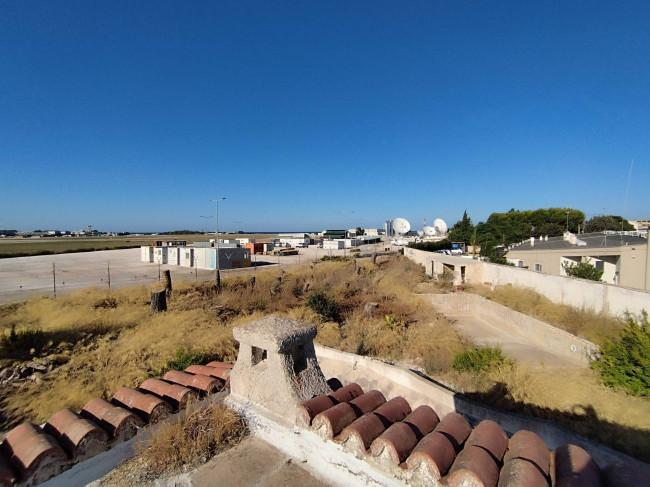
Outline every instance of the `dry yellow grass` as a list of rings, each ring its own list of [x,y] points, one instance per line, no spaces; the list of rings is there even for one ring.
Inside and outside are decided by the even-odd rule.
[[[238,443],[246,433],[246,427],[244,421],[235,411],[220,405],[213,405],[206,408],[197,408],[193,410],[191,404],[188,409],[189,413],[183,420],[179,419],[162,426],[149,441],[138,444],[138,451],[140,459],[147,469],[159,473],[167,471],[174,471],[185,465],[189,466],[204,462],[209,458],[221,451],[231,447]]]
[[[271,313],[283,314],[318,324],[319,340],[330,346],[356,352],[364,339],[367,353],[396,360],[408,359],[424,367],[434,360],[450,360],[449,350],[460,345],[460,338],[442,321],[435,332],[431,324],[428,305],[408,292],[408,288],[423,279],[417,267],[402,257],[381,261],[377,267],[364,262],[360,277],[354,274],[351,262],[325,262],[291,270],[282,274],[279,284],[277,270],[257,272],[255,287],[251,287],[249,277],[224,279],[223,291],[218,296],[210,283],[176,283],[166,313],[150,315],[149,290],[144,287],[117,290],[109,294],[94,288],[56,299],[36,298],[20,304],[0,307],[0,331],[7,337],[13,325],[17,333],[29,331],[42,333],[42,347],[34,351],[34,357],[45,356],[63,364],[44,376],[41,383],[25,382],[17,388],[10,387],[0,390],[0,411],[5,429],[25,420],[44,422],[57,410],[64,407],[79,409],[92,397],[110,398],[121,386],[135,387],[149,376],[154,376],[181,347],[191,352],[202,352],[207,359],[234,361],[238,352],[232,336],[232,328]],[[323,291],[339,302],[343,319],[341,323],[323,323],[321,317],[305,306],[307,295],[314,291]],[[380,305],[375,317],[365,317],[361,311],[366,301],[377,301]],[[390,329],[384,315],[409,323],[407,327]],[[2,350],[5,355],[1,365],[12,366],[16,350]],[[310,283],[310,291],[303,293],[304,283]],[[448,350],[441,355],[437,350]]]

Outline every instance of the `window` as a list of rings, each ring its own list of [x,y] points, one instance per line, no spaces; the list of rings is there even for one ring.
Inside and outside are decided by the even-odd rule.
[[[267,350],[263,349],[253,346],[252,349],[252,365],[254,366],[267,359]]]
[[[296,375],[307,368],[307,360],[305,355],[304,346],[300,345],[292,348],[292,352],[291,353],[293,361],[293,370]]]
[[[598,270],[604,270],[604,261],[600,260],[596,260],[594,264],[594,267]]]
[[[536,272],[542,272],[542,264],[540,264],[536,263],[534,266]]]

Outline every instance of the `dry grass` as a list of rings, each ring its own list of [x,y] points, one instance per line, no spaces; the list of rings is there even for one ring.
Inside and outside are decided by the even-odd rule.
[[[218,296],[210,283],[176,283],[166,313],[150,315],[149,290],[144,287],[117,290],[109,294],[93,287],[59,299],[35,298],[17,305],[0,306],[0,332],[8,335],[13,325],[17,332],[39,332],[43,342],[37,346],[28,342],[24,348],[28,357],[16,356],[16,349],[0,349],[0,365],[7,366],[32,357],[28,351],[33,348],[33,358],[46,356],[63,364],[44,376],[42,383],[26,382],[19,386],[0,389],[0,415],[4,429],[23,421],[45,422],[55,411],[64,407],[79,409],[93,396],[108,399],[122,386],[136,387],[145,378],[156,375],[180,348],[203,354],[206,360],[235,360],[238,352],[232,336],[232,328],[271,313],[282,314],[317,324],[319,331],[318,342],[355,353],[364,342],[365,353],[397,360],[409,360],[425,368],[443,369],[451,363],[453,351],[462,347],[462,341],[445,320],[432,318],[428,304],[411,295],[409,289],[425,278],[417,266],[403,257],[381,260],[376,267],[359,260],[362,271],[357,277],[350,262],[323,262],[283,272],[279,284],[277,269],[256,273],[256,286],[251,288],[248,276],[223,279],[223,291]],[[339,303],[342,318],[340,323],[326,323],[305,305],[309,292],[322,291]],[[362,310],[367,301],[378,301],[379,307],[374,317],[364,316]],[[390,326],[385,319],[386,314],[405,326]],[[305,283],[311,284],[308,293],[302,291]]]
[[[516,287],[510,285],[498,286],[493,290],[489,287],[480,285],[473,285],[469,290],[512,309],[535,317],[575,335],[585,338],[597,344],[602,344],[605,339],[614,339],[623,326],[624,321],[618,318],[588,310],[583,310],[567,305],[557,304],[532,289]]]
[[[148,469],[157,473],[174,471],[184,466],[190,466],[205,462],[209,458],[220,452],[237,444],[246,435],[246,427],[244,421],[235,411],[220,405],[213,405],[205,408],[196,408],[182,420],[172,421],[158,429],[151,439],[138,445],[138,451],[141,460]]]

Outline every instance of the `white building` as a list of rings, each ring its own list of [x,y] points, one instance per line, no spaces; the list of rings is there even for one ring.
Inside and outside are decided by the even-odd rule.
[[[311,239],[309,235],[304,233],[287,233],[285,234],[279,234],[278,237],[279,243],[285,245],[287,244],[292,247],[295,247],[299,245],[309,245]]]
[[[391,237],[395,235],[394,229],[393,226],[393,220],[386,220],[385,224],[384,225],[384,231],[386,236]]]

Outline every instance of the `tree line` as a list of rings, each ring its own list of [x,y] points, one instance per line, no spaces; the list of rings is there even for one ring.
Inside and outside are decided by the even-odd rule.
[[[587,233],[611,230],[634,230],[633,226],[625,219],[620,216],[612,215],[595,216],[587,221],[583,212],[574,208],[553,208],[521,211],[513,209],[504,213],[493,212],[487,220],[474,225],[465,210],[461,219],[454,224],[449,231],[448,238],[449,242],[463,242],[468,245],[481,247],[480,255],[495,263],[506,263],[503,255],[507,246],[513,243],[529,239],[533,237],[537,238],[545,236],[553,237],[560,236],[567,230],[573,233]]]

